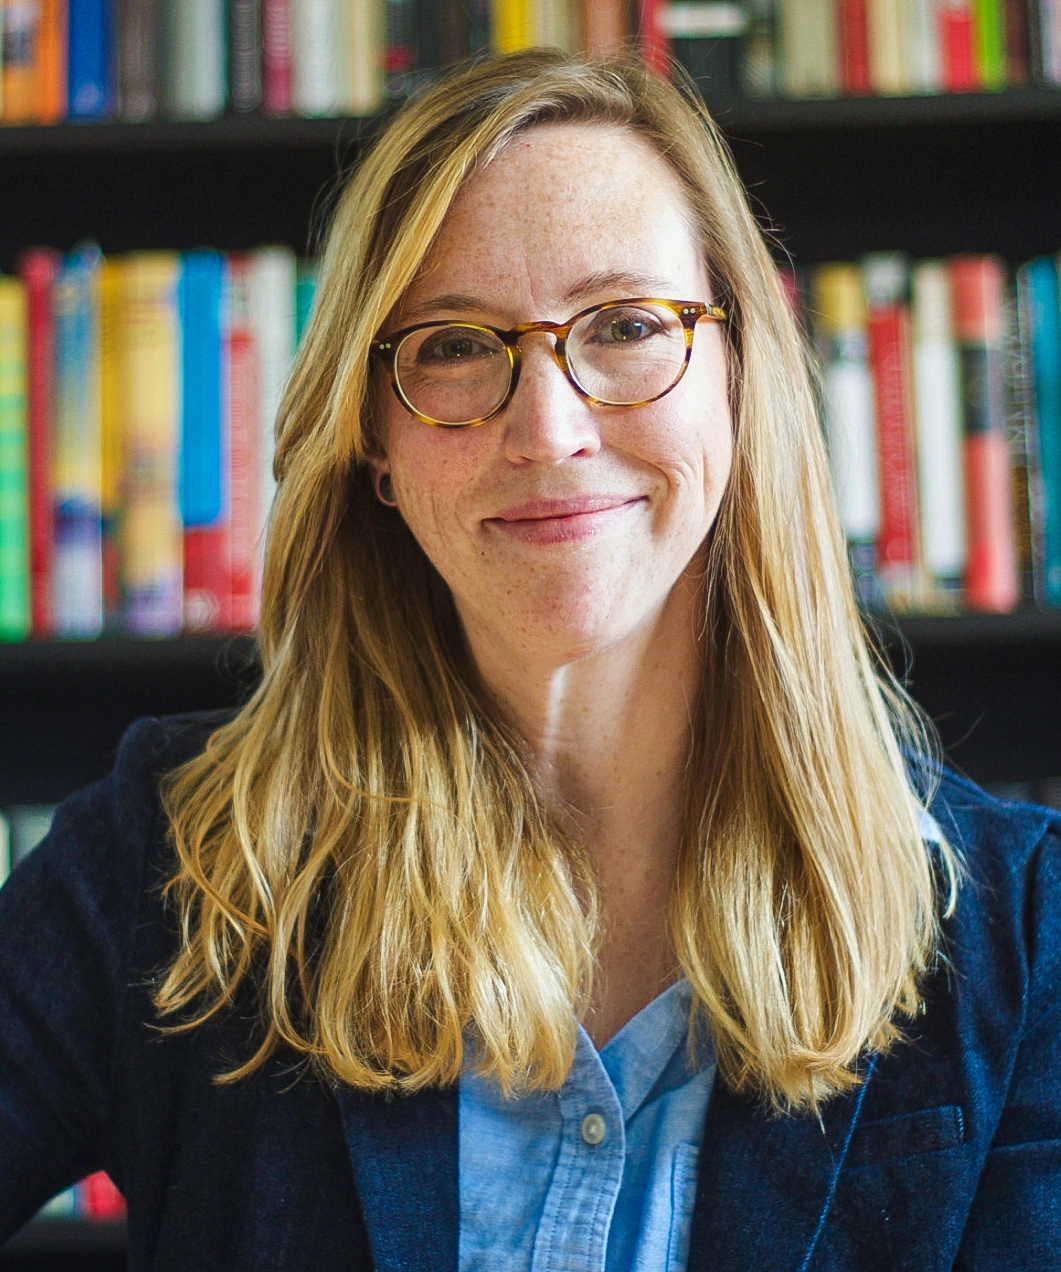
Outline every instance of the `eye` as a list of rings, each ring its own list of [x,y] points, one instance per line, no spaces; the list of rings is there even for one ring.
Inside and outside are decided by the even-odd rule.
[[[453,366],[473,359],[494,356],[502,346],[491,334],[471,327],[454,326],[435,330],[426,335],[416,351],[417,364],[439,367]]]
[[[661,332],[663,328],[656,316],[648,310],[636,308],[605,310],[592,317],[585,339],[600,344],[624,344],[639,343]]]

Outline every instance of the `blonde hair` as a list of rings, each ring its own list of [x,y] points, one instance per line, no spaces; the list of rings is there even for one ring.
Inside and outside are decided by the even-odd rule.
[[[687,785],[683,843],[670,912],[672,942],[713,1038],[722,1079],[785,1107],[811,1106],[856,1082],[860,1055],[892,1046],[937,947],[940,894],[955,892],[955,857],[943,844],[938,874],[920,837],[921,800],[907,760],[932,754],[930,734],[866,641],[833,503],[804,346],[721,136],[694,95],[659,80],[633,60],[587,62],[537,50],[468,67],[401,111],[377,140],[343,193],[329,233],[315,309],[282,403],[259,640],[263,677],[249,703],[163,785],[179,865],[167,888],[181,918],[181,945],[155,1001],[190,1029],[231,1003],[244,982],[258,994],[262,1030],[252,1054],[223,1080],[249,1074],[285,1044],[327,1076],[366,1089],[413,1089],[456,1081],[471,1038],[478,1065],[508,1091],[558,1088],[571,1066],[576,1021],[589,1003],[598,930],[594,881],[584,859],[543,807],[519,745],[477,693],[447,590],[397,515],[374,499],[366,461],[375,451],[368,344],[407,289],[461,186],[521,131],[543,122],[600,122],[631,129],[654,144],[684,184],[718,299],[733,314],[727,332],[736,453],[710,548],[704,588],[705,664]]]

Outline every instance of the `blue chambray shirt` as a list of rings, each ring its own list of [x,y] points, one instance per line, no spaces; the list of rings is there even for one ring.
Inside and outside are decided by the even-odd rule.
[[[690,1066],[687,1043],[691,987],[684,979],[671,986],[625,1025],[599,1052],[580,1026],[573,1068],[560,1091],[505,1100],[494,1082],[466,1070],[461,1076],[459,1102],[460,1272],[686,1272],[699,1148],[715,1067],[709,1044],[698,1047],[699,1063]]]

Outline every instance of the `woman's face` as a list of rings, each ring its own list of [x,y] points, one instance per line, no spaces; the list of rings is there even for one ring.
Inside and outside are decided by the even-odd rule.
[[[683,576],[697,569],[730,472],[732,445],[724,344],[718,324],[699,322],[687,372],[672,392],[639,408],[595,407],[579,397],[550,354],[551,337],[538,333],[522,337],[523,370],[514,397],[503,412],[482,426],[449,430],[426,425],[405,410],[388,387],[381,393],[384,454],[400,513],[452,592],[474,654],[521,652],[565,662],[604,650],[660,619]],[[521,135],[468,184],[453,205],[417,278],[385,329],[436,319],[463,318],[505,328],[544,319],[562,322],[590,304],[641,296],[710,302],[707,273],[698,250],[685,193],[669,166],[643,137],[618,126],[564,123],[538,126]]]

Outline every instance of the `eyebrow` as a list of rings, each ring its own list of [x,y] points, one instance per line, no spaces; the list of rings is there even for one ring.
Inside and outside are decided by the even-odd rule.
[[[629,271],[598,271],[582,278],[567,291],[563,298],[564,303],[574,305],[605,293],[620,292],[627,296],[651,296],[671,287],[671,283],[657,276]],[[402,314],[403,323],[415,322],[430,314],[442,312],[488,314],[494,310],[483,299],[469,294],[452,292],[438,295],[405,310]]]

